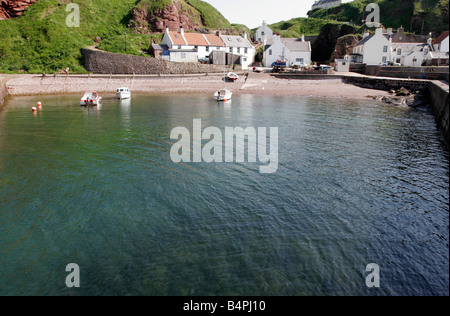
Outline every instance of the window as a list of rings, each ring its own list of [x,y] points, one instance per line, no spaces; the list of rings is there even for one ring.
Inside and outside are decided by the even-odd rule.
[[[229,49],[230,54],[231,53],[233,52],[233,48],[231,46]]]
[[[208,46],[206,46],[206,52],[209,52],[210,51],[210,47]]]
[[[269,51],[269,55],[272,55],[272,50],[270,49]]]
[[[304,62],[304,58],[296,58],[296,62],[299,63],[303,63]]]
[[[244,54],[248,54],[248,48],[244,48]]]
[[[261,36],[264,36],[265,34],[265,32],[263,30],[261,33]]]
[[[401,49],[397,49],[397,55],[401,55],[402,51]]]
[[[184,59],[186,58],[186,53],[181,53],[181,58]]]
[[[388,50],[388,46],[384,46],[383,48],[383,52],[387,52]]]
[[[342,62],[342,65],[345,66],[346,64],[346,62]]]
[[[427,55],[429,51],[428,52],[428,48],[425,48],[424,51],[424,55]]]
[[[197,50],[198,50],[198,46],[194,46],[194,49]]]
[[[385,56],[382,57],[382,62],[385,63],[387,62],[387,57]]]
[[[245,56],[243,59],[244,62],[247,62],[247,58]]]
[[[401,63],[401,59],[399,58],[398,57],[396,61],[399,65]]]
[[[181,49],[183,47],[180,45],[179,44],[178,49]]]
[[[240,53],[240,48],[238,47],[237,49],[237,53]]]

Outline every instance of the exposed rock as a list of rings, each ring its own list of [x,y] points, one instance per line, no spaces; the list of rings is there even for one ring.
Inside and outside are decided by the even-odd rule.
[[[147,8],[134,8],[132,12],[132,24],[136,31],[141,33],[164,32],[167,26],[170,30],[177,30],[181,25],[187,31],[203,27],[200,16],[196,16],[192,14],[193,12],[183,8],[181,3],[177,1],[173,1],[163,9],[158,9],[153,12]]]
[[[19,16],[32,4],[38,1],[39,0],[0,0],[0,20],[8,19],[13,18]]]
[[[360,41],[361,37],[362,36],[354,35],[344,35],[346,36],[339,37],[337,40],[334,53],[332,55],[331,59],[343,59],[345,55],[349,54],[353,52],[353,47]]]

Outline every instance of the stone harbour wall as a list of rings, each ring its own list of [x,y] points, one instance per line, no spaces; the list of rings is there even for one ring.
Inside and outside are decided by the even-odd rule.
[[[444,137],[448,149],[449,147],[449,93],[448,86],[444,86],[434,82],[429,82],[429,91],[431,99],[431,104],[433,109],[434,115],[438,129],[439,129]]]
[[[96,74],[135,74],[139,75],[148,74],[190,74],[213,73],[220,73],[224,72],[224,67],[219,65],[195,63],[180,63],[170,62],[157,58],[118,54],[106,52],[87,49],[82,49],[82,53],[84,57],[84,67],[90,72]]]

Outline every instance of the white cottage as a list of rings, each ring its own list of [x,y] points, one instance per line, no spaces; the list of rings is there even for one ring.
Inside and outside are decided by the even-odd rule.
[[[353,49],[353,53],[355,56],[362,55],[362,59],[360,61],[368,65],[379,65],[390,61],[392,45],[392,41],[390,36],[388,33],[384,33],[382,28],[377,28],[374,35],[369,35],[369,33],[364,34],[363,39],[358,43],[357,43]]]
[[[260,42],[265,43],[266,40],[272,38],[274,34],[273,32],[268,26],[266,22],[267,21],[263,21],[262,26],[261,26],[255,31],[254,36],[254,41],[256,42]]]
[[[438,52],[445,52],[443,53],[449,52],[449,31],[446,31],[437,37],[432,43],[433,51]]]
[[[303,35],[301,39],[293,38],[281,38],[280,36],[274,35],[273,40],[268,40],[266,45],[263,59],[263,63],[265,67],[271,67],[273,63],[278,60],[282,60],[286,61],[287,65],[290,66],[296,65],[300,66],[307,65],[311,64],[311,46],[310,41],[305,41]]]
[[[225,50],[224,43],[218,35],[212,34],[206,34],[185,32],[183,28],[181,27],[178,32],[171,31],[167,28],[160,46],[165,48],[163,55],[167,60],[177,62],[188,62],[206,60],[209,58],[210,53],[214,50]]]
[[[255,53],[255,49],[250,43],[247,37],[246,32],[242,36],[220,35],[220,39],[221,38],[225,46],[226,52],[230,53],[234,55],[240,56],[240,64],[242,65],[242,69],[248,69],[249,65],[253,64],[254,60]]]

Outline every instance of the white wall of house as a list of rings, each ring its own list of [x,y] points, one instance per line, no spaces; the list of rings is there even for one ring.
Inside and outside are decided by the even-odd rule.
[[[198,56],[197,52],[193,51],[171,51],[170,54],[170,61],[173,62],[198,62]]]
[[[280,59],[287,59],[289,52],[288,50],[281,41],[279,37],[274,37],[274,42],[265,52],[263,60],[264,67],[271,67],[273,63]]]
[[[416,67],[421,66],[427,55],[422,52],[413,52],[406,56],[404,57],[401,63],[403,65],[401,66],[412,67]]]
[[[275,37],[274,43],[265,51],[263,59],[263,63],[264,67],[271,67],[274,62],[284,59],[289,67],[293,64],[297,64],[302,63],[306,65],[311,63],[311,51],[307,51],[303,52],[295,51],[291,52],[283,43],[279,37]]]
[[[384,62],[387,62],[391,60],[391,41],[386,38],[383,34],[383,30],[379,27],[374,35],[367,42],[362,45],[356,46],[353,52],[363,54],[363,63],[366,63],[368,65],[378,65]]]
[[[338,72],[349,72],[350,70],[350,63],[348,60],[342,59],[336,59],[335,62],[335,70]]]
[[[439,47],[439,51],[442,52],[449,52],[449,36],[448,36],[440,43]]]

